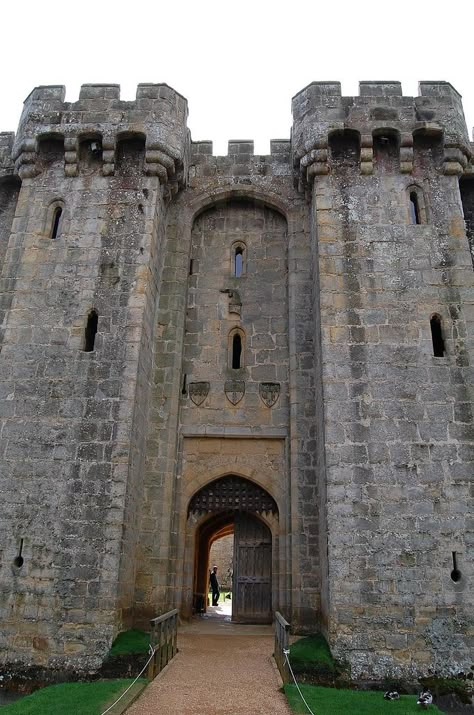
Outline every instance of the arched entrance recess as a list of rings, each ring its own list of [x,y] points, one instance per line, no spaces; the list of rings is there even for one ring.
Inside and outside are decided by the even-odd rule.
[[[225,535],[234,533],[234,549],[232,595],[232,620],[243,623],[266,623],[272,621],[273,609],[272,558],[274,535],[271,527],[278,522],[278,509],[275,501],[268,492],[253,482],[238,476],[225,476],[214,481],[199,490],[190,501],[188,509],[188,520],[198,520],[195,542],[193,597],[195,611],[206,610],[207,601],[210,548],[213,542]]]

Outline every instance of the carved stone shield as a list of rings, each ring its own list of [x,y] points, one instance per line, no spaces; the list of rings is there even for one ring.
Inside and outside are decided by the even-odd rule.
[[[226,380],[224,387],[225,393],[230,402],[235,405],[242,399],[245,393],[245,382],[240,380]]]
[[[210,382],[190,382],[189,385],[189,394],[190,398],[195,405],[200,406],[206,398],[209,392],[210,386]]]
[[[278,399],[280,392],[280,384],[272,382],[261,382],[259,388],[260,396],[265,405],[271,407],[275,404]]]

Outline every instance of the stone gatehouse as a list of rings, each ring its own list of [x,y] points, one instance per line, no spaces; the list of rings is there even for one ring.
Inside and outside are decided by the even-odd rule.
[[[139,84],[135,102],[122,102],[118,85],[83,85],[78,102],[65,102],[63,86],[37,86],[26,100],[17,134],[0,134],[0,478],[2,513],[0,528],[0,650],[3,663],[82,669],[98,667],[116,633],[174,606],[188,619],[207,588],[210,546],[221,537],[234,535],[233,618],[243,622],[267,622],[279,609],[298,632],[323,630],[336,656],[350,663],[354,677],[373,678],[468,671],[473,663],[473,305],[474,147],[468,136],[459,93],[447,82],[421,82],[418,97],[403,97],[399,82],[361,82],[358,97],[342,97],[339,83],[312,83],[293,98],[292,140],[272,140],[270,155],[254,155],[252,141],[230,141],[227,156],[213,156],[211,142],[190,140],[186,100],[167,85]]]

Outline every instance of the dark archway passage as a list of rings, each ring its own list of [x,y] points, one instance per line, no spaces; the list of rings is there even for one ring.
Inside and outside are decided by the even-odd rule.
[[[234,534],[232,594],[232,620],[242,623],[268,623],[272,621],[272,532],[261,516],[262,513],[278,514],[276,503],[266,491],[254,483],[239,477],[227,476],[214,481],[201,489],[191,500],[188,513],[209,515],[201,524],[196,533],[194,569],[193,604],[195,612],[202,613],[207,609],[209,570],[209,556],[211,545],[222,536]]]

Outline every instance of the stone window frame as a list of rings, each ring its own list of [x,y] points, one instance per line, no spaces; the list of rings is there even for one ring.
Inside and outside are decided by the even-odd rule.
[[[246,336],[245,332],[240,326],[235,326],[229,331],[228,338],[228,368],[234,372],[236,372],[245,368],[245,364]],[[233,366],[233,343],[235,335],[239,335],[241,339],[241,344],[240,367],[235,369]]]
[[[239,240],[232,243],[230,260],[231,264],[231,276],[234,278],[241,279],[246,275],[247,269],[247,246],[244,241]],[[241,248],[242,262],[242,268],[241,272],[239,276],[236,275],[235,268],[235,260],[237,252]]]
[[[428,214],[424,190],[417,184],[411,183],[413,184],[408,185],[406,189],[408,223],[412,226],[428,224]],[[416,194],[417,204],[417,210],[419,221],[415,222],[412,221],[411,208],[411,198],[412,194]]]
[[[50,240],[59,240],[63,235],[63,227],[65,215],[65,204],[64,200],[60,198],[57,198],[50,202],[47,208],[44,229],[44,235]],[[58,209],[61,209],[61,215],[55,237],[53,234],[55,223],[55,218]]]

